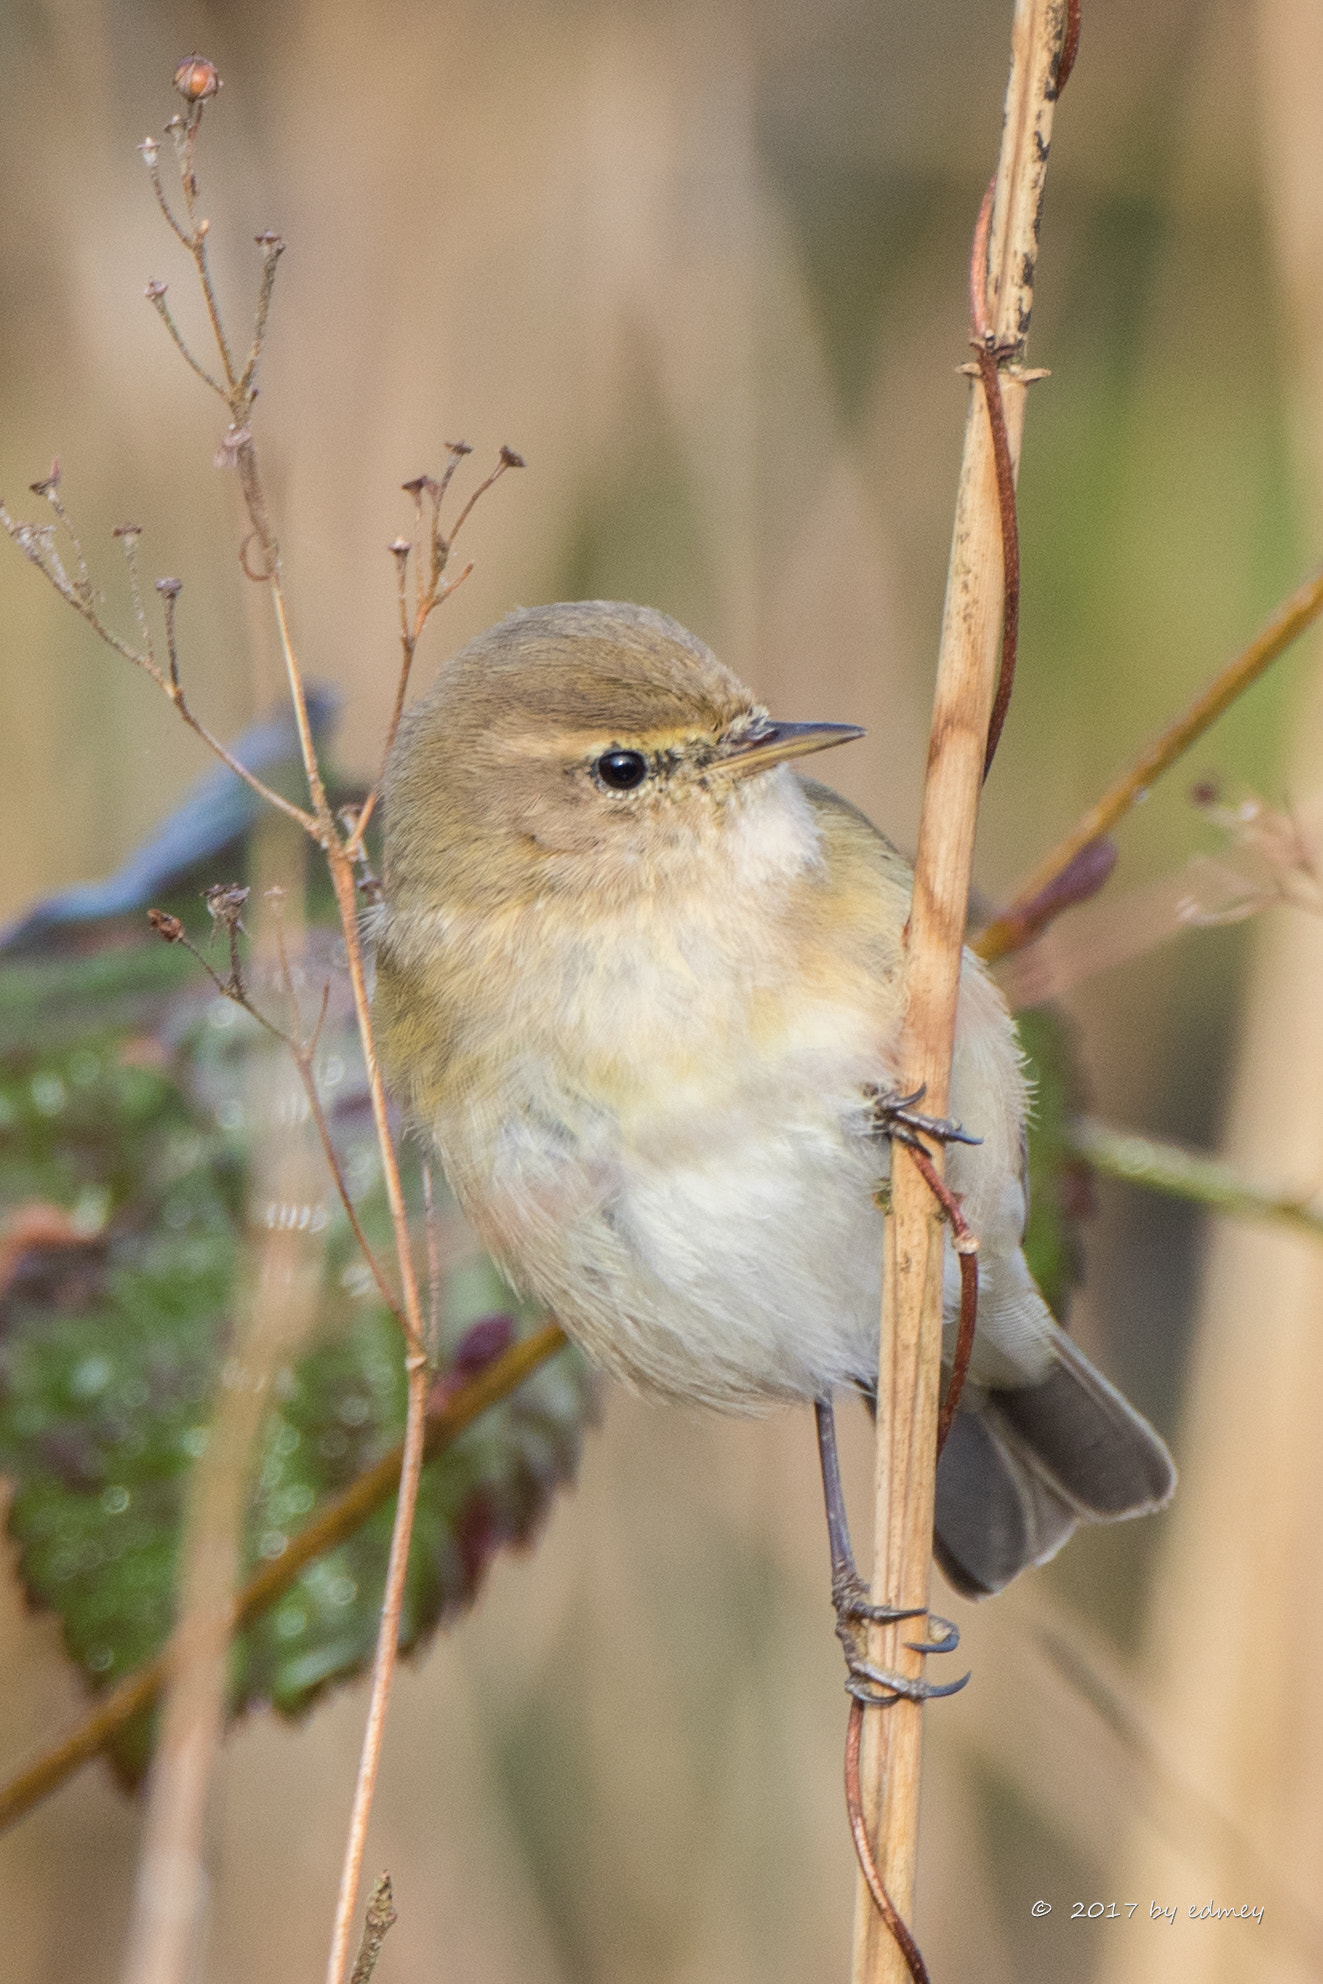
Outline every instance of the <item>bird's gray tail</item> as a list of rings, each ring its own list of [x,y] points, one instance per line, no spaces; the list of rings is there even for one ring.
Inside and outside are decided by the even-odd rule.
[[[1054,1362],[1039,1383],[1012,1390],[965,1390],[938,1467],[934,1551],[947,1579],[965,1596],[987,1596],[1001,1589],[1023,1568],[1046,1561],[1061,1547],[1078,1522],[1114,1520],[1152,1512],[1170,1499],[1177,1478],[1169,1452],[1153,1428],[1091,1364],[1063,1331],[1053,1325]]]

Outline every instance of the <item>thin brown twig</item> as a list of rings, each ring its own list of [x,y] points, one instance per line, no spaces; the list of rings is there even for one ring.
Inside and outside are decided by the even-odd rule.
[[[874,1905],[903,1957],[913,1984],[930,1984],[928,1971],[916,1941],[891,1900],[877,1867],[863,1813],[860,1765],[860,1755],[864,1710],[863,1703],[855,1698],[850,1707],[845,1752],[845,1787],[848,1818],[857,1859]]]
[[[301,1530],[292,1535],[281,1557],[262,1566],[235,1597],[231,1630],[236,1633],[265,1613],[284,1596],[308,1566],[354,1534],[398,1488],[405,1450],[401,1441],[332,1500]],[[61,1740],[0,1786],[0,1833],[11,1826],[111,1743],[123,1728],[156,1700],[168,1671],[169,1647],[143,1668],[119,1683]],[[429,1414],[424,1457],[430,1460],[450,1446],[479,1416],[508,1395],[567,1342],[556,1324],[549,1324],[510,1348]]]
[[[188,935],[179,919],[154,909],[147,912],[149,922],[165,941],[182,946],[202,967],[220,995],[244,1011],[289,1052],[303,1088],[329,1170],[353,1235],[386,1305],[403,1328],[405,1317],[367,1238],[347,1186],[317,1088],[314,1067],[316,1049],[329,999],[329,982],[324,989],[320,1015],[312,1038],[305,1041],[281,924],[276,920],[277,948],[286,989],[296,1017],[298,1032],[292,1033],[279,1027],[253,1002],[242,980],[236,949],[231,950],[231,974],[223,978]],[[236,932],[230,931],[231,945],[235,944]]]
[[[1010,903],[973,939],[972,946],[989,963],[1009,953],[1027,940],[1023,934],[1025,909],[1045,894],[1086,850],[1108,834],[1153,785],[1267,669],[1323,611],[1323,567],[1280,604],[1248,645],[1227,665],[1084,815],[1023,883]],[[1044,927],[1041,918],[1030,935]]]
[[[1073,70],[1078,51],[1081,28],[1081,0],[1067,0],[1065,30],[1057,63],[1055,79],[1052,88],[1058,98],[1064,89]]]
[[[148,283],[144,293],[157,312],[180,354],[199,379],[223,400],[229,400],[226,390],[193,355],[177,326],[166,300],[167,284],[153,281]]]
[[[940,1411],[937,1430],[937,1453],[939,1458],[945,1446],[965,1382],[973,1348],[977,1319],[978,1281],[978,1241],[965,1220],[959,1200],[937,1172],[926,1152],[915,1143],[907,1143],[911,1158],[938,1202],[952,1230],[961,1278],[961,1305],[951,1373]]]
[[[285,244],[278,235],[268,232],[254,238],[263,253],[263,265],[254,319],[254,329],[248,357],[236,391],[246,398],[250,397],[263,344],[279,258],[284,253]]]
[[[383,1873],[374,1888],[367,1907],[361,1943],[349,1984],[370,1984],[385,1937],[398,1918],[393,1902],[391,1881],[388,1873]]]
[[[430,1360],[435,1367],[439,1357],[441,1318],[441,1271],[432,1170],[430,1163],[425,1157],[421,1165],[429,1286],[428,1339],[427,1346]]]
[[[265,254],[252,349],[241,377],[236,374],[208,266],[208,221],[197,216],[196,142],[205,98],[221,87],[213,65],[191,57],[176,74],[176,85],[189,100],[188,115],[168,123],[190,229],[176,220],[160,182],[157,147],[150,139],[142,149],[156,197],[168,222],[193,259],[224,377],[231,422],[217,460],[235,466],[252,529],[262,552],[311,802],[311,814],[270,792],[216,744],[186,708],[174,665],[168,681],[157,667],[138,593],[131,544],[127,546],[146,655],[138,654],[102,626],[89,598],[81,598],[64,571],[52,541],[26,524],[13,528],[1,509],[0,518],[32,561],[117,650],[150,673],[193,729],[262,796],[301,825],[323,848],[334,889],[386,1187],[401,1283],[408,1386],[407,1428],[365,1736],[349,1828],[327,1983],[343,1984],[348,1943],[394,1665],[418,1476],[423,1454],[427,1380],[422,1315],[403,1192],[371,1021],[358,916],[355,863],[376,795],[372,794],[351,831],[342,839],[330,809],[309,719],[305,685],[291,635],[279,544],[272,524],[248,419],[255,396],[254,379],[279,251],[277,237],[259,238]],[[497,467],[464,506],[448,540],[440,531],[439,504],[445,485],[437,484],[430,547],[431,579],[406,651],[392,732],[403,702],[416,639],[428,614],[467,574],[442,587],[439,581],[454,538],[479,499],[509,467],[523,466],[522,458],[503,446]]]
[[[425,1350],[411,1347],[406,1360],[408,1383],[406,1434],[396,1515],[374,1660],[368,1716],[364,1734],[327,1967],[327,1984],[341,1984],[348,1958],[353,1919],[395,1665],[414,1514],[423,1455],[429,1376]]]
[[[132,591],[147,651],[137,650],[109,627],[98,612],[91,594],[83,598],[60,568],[54,568],[43,554],[42,534],[36,527],[14,518],[0,502],[0,527],[70,606],[91,626],[106,646],[146,674],[170,700],[186,724],[222,763],[246,784],[262,800],[289,818],[316,840],[319,834],[318,823],[310,813],[282,796],[249,771],[193,713],[180,686],[161,671],[156,662],[137,581],[136,559],[132,552],[133,540],[141,533],[137,526],[119,526],[115,533],[124,543]]]
[[[1019,347],[1014,343],[997,344],[989,327],[986,287],[988,242],[996,183],[994,178],[986,189],[974,230],[969,269],[971,333],[991,434],[996,474],[1003,569],[1002,638],[998,679],[989,724],[983,774],[985,780],[990,771],[1010,704],[1017,660],[1020,587],[1020,553],[1015,481],[1000,378],[1001,361],[1011,358]]]

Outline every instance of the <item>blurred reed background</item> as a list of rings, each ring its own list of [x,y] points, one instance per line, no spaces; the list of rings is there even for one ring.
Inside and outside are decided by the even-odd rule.
[[[383,547],[408,518],[400,482],[441,462],[443,437],[528,456],[471,526],[476,572],[445,612],[431,661],[515,604],[569,596],[639,597],[687,620],[784,715],[864,721],[870,738],[831,769],[901,843],[914,832],[961,426],[967,241],[998,142],[1010,6],[903,7],[894,0],[323,2],[314,8],[17,0],[0,17],[1,487],[16,496],[60,452],[68,499],[111,574],[110,525],[144,524],[148,570],[182,575],[185,664],[195,706],[227,736],[279,690],[262,598],[237,572],[238,491],[212,466],[217,418],[141,298],[148,278],[169,279],[186,323],[187,264],[156,214],[134,145],[172,113],[171,70],[195,46],[219,63],[226,89],[204,125],[202,179],[224,297],[246,310],[260,228],[286,237],[259,413],[306,669],[344,691],[343,759],[368,770],[394,685],[393,572]],[[839,1784],[844,1715],[808,1415],[749,1425],[695,1419],[610,1395],[573,1495],[531,1558],[500,1566],[476,1615],[407,1670],[397,1690],[368,1864],[391,1867],[400,1911],[380,1978],[566,1984],[841,1979],[847,1966],[854,1875]],[[1302,1685],[1323,1586],[1307,1526],[1266,1552],[1263,1526],[1309,1497],[1318,1314],[1305,1255],[1292,1319],[1269,1315],[1287,1241],[1257,1239],[1251,1268],[1214,1272],[1196,1410],[1181,1416],[1204,1236],[1200,1219],[1169,1203],[1103,1187],[1074,1327],[1174,1441],[1193,1497],[1159,1520],[1078,1537],[1058,1562],[982,1610],[951,1600],[975,1674],[967,1692],[931,1712],[918,1933],[939,1981],[1320,1976],[1318,1712]],[[1087,0],[1080,62],[1057,122],[1030,361],[1053,368],[1030,405],[1023,469],[1024,606],[1018,695],[985,806],[978,879],[995,898],[1317,557],[1323,393],[1316,292],[1323,171],[1316,107],[1323,48],[1306,0]],[[109,868],[203,766],[203,753],[141,681],[99,650],[14,553],[4,560],[1,917],[44,889]],[[214,1822],[208,1984],[319,1976],[363,1704],[354,1690],[295,1730],[254,1721],[228,1743]],[[1072,999],[1099,1114],[1205,1146],[1218,1142],[1253,934],[1209,929],[1090,981]],[[3,1975],[22,1984],[98,1984],[118,1976],[139,1817],[93,1770],[0,1843]],[[1268,1172],[1319,1180],[1318,937],[1266,933],[1250,1026],[1236,1147]],[[1124,881],[1164,874],[1207,838],[1183,793],[1207,769],[1278,799],[1322,775],[1302,651],[1245,702],[1123,832]],[[51,1627],[4,1590],[0,1741],[8,1758],[53,1730],[75,1705]],[[1121,1681],[1170,1767],[1155,1774],[1043,1650],[1061,1629]],[[1150,1923],[1148,1905],[1202,1901],[1264,1904],[1264,1924]],[[847,1427],[852,1500],[867,1507],[871,1441],[861,1415]],[[1255,1099],[1265,1084],[1299,1119],[1285,1157]],[[1074,1901],[1140,1902],[1132,1921],[1070,1921]],[[1307,1628],[1291,1659],[1267,1659],[1293,1608]],[[1272,1364],[1273,1390],[1256,1412],[1254,1362]],[[1294,1411],[1292,1439],[1275,1442],[1273,1400]]]

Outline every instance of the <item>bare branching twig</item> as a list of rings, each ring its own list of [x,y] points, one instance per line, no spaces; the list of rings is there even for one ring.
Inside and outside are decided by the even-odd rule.
[[[105,620],[71,524],[59,500],[59,467],[34,491],[52,503],[54,524],[34,527],[0,508],[0,526],[107,645],[147,674],[206,745],[262,799],[299,825],[323,850],[334,891],[391,1217],[400,1293],[394,1297],[366,1242],[341,1174],[316,1091],[313,1063],[317,1035],[306,1041],[300,1019],[291,1035],[256,1010],[243,988],[238,939],[241,904],[211,904],[230,951],[228,975],[218,974],[172,918],[155,917],[162,936],[188,945],[223,995],[241,1005],[292,1052],[341,1200],[383,1295],[400,1321],[405,1338],[408,1404],[397,1503],[364,1741],[332,1941],[327,1984],[343,1984],[367,1826],[396,1654],[414,1506],[425,1444],[428,1374],[423,1317],[402,1185],[372,1029],[359,917],[357,868],[365,862],[363,837],[375,807],[380,779],[355,818],[343,824],[333,816],[312,732],[304,674],[293,640],[280,548],[261,476],[252,425],[258,373],[283,241],[273,232],[256,236],[263,262],[246,359],[237,367],[215,291],[208,256],[209,220],[198,211],[197,145],[204,109],[222,85],[213,63],[191,55],[178,68],[173,79],[186,107],[166,125],[179,181],[174,203],[162,179],[160,146],[150,137],[140,148],[154,196],[173,234],[192,259],[215,351],[216,369],[212,371],[192,353],[168,306],[164,283],[149,283],[146,294],[176,347],[199,379],[226,403],[229,420],[217,454],[218,465],[235,470],[250,528],[239,551],[244,571],[268,585],[310,798],[306,809],[285,799],[247,771],[193,715],[181,685],[176,623],[178,580],[157,581],[164,619],[167,669],[159,666],[137,568],[137,526],[121,529],[139,642],[136,646],[116,633]],[[504,447],[494,469],[470,496],[447,534],[440,507],[468,444],[455,443],[441,481],[419,477],[415,492],[416,527],[414,544],[392,547],[399,569],[402,663],[385,747],[388,754],[404,705],[417,644],[430,615],[468,574],[445,575],[456,537],[481,496],[521,457]],[[72,549],[78,576],[71,579],[57,540],[63,526]],[[415,611],[407,612],[407,564],[415,557]],[[259,571],[248,557],[254,540],[261,555]]]

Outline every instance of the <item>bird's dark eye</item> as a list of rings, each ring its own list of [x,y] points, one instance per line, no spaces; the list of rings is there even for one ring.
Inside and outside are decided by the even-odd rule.
[[[623,791],[636,788],[644,781],[648,772],[647,760],[641,753],[630,750],[613,750],[604,754],[597,760],[594,768],[601,781],[611,789]]]

